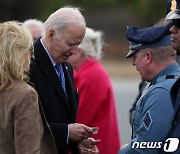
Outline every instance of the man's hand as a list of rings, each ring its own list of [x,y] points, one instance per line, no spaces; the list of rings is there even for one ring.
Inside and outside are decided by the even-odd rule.
[[[73,141],[79,141],[79,142],[83,140],[83,139],[87,139],[94,133],[94,129],[83,124],[75,123],[67,125],[69,126],[69,139]]]
[[[89,154],[87,153],[94,154],[99,154],[99,150],[98,150],[96,145],[100,143],[100,140],[96,140],[92,138],[87,138],[89,139],[85,139],[80,142],[78,146],[80,153],[81,154]]]

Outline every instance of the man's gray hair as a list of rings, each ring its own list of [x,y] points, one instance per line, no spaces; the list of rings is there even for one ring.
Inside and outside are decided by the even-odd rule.
[[[49,16],[49,18],[44,22],[43,29],[43,38],[49,30],[49,29],[53,29],[57,32],[55,33],[60,33],[60,29],[61,30],[69,26],[86,26],[85,20],[82,14],[81,13],[79,8],[75,7],[66,6],[66,7],[61,8],[59,9]]]

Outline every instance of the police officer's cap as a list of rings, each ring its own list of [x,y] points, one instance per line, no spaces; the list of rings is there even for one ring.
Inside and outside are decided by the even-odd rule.
[[[167,24],[169,25],[163,26],[158,26],[150,27],[142,29],[137,28],[133,26],[128,26],[127,29],[126,33],[126,37],[129,41],[130,42],[130,46],[129,48],[130,50],[126,57],[127,58],[132,57],[138,50],[148,48],[158,47],[162,46],[166,46],[171,45],[170,34],[169,30],[172,25],[172,23]]]
[[[180,0],[170,0],[167,4],[167,12],[170,11],[167,15],[165,19],[165,20],[174,19],[172,20],[179,19],[180,19]]]

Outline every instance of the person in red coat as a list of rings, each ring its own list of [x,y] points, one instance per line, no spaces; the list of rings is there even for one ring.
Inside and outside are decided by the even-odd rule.
[[[69,61],[72,65],[75,72],[75,86],[77,86],[80,96],[79,106],[77,116],[77,122],[85,124],[91,127],[98,127],[99,130],[98,133],[93,136],[96,139],[100,139],[101,142],[98,147],[100,154],[117,154],[118,150],[120,146],[120,138],[118,130],[118,125],[115,105],[115,101],[112,87],[109,76],[103,66],[100,64],[99,59],[101,55],[103,45],[102,36],[102,32],[98,31],[93,31],[95,30],[86,27],[86,33],[84,38],[82,42],[79,46],[79,51],[72,55],[69,59]]]

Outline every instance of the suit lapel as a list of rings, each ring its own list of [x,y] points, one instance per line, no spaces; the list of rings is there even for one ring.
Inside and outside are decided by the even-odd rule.
[[[54,88],[60,96],[64,101],[63,101],[68,108],[69,108],[69,107],[66,96],[64,92],[60,82],[53,66],[49,57],[41,43],[39,39],[35,44],[34,47],[35,45],[35,59],[38,61],[40,69],[42,70],[44,74],[48,79]]]
[[[77,104],[75,99],[75,95],[74,90],[75,92],[74,88],[73,75],[72,73],[71,75],[72,69],[71,71],[69,67],[68,67],[67,63],[63,63],[62,65],[63,67],[66,83],[66,85],[67,93],[69,101],[69,105],[71,109],[71,114],[75,115],[72,117],[76,117],[77,109]]]

